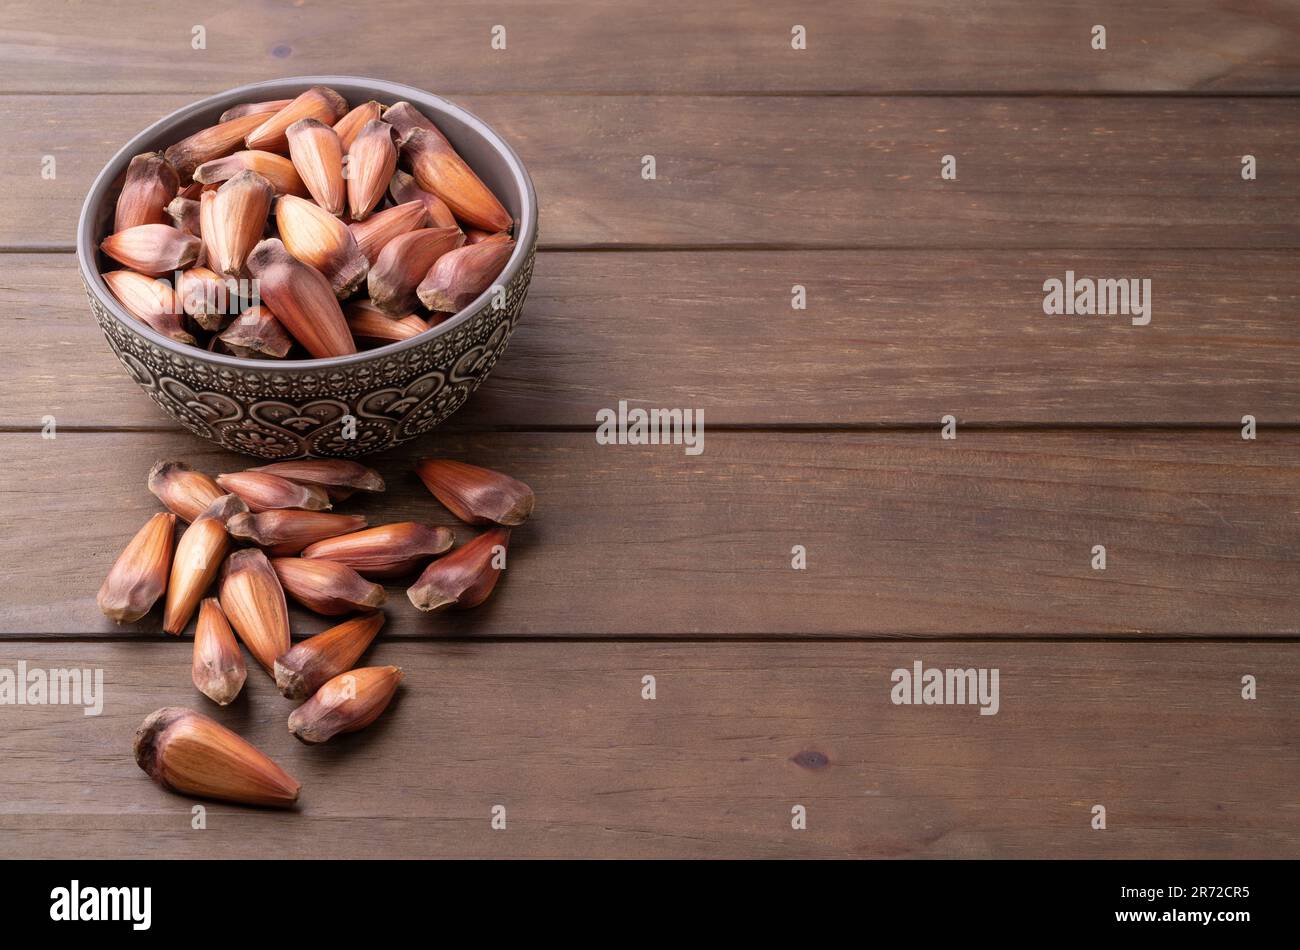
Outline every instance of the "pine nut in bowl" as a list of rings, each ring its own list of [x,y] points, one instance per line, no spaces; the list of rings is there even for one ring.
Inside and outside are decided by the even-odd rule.
[[[77,236],[78,262],[94,315],[124,368],[162,409],[191,431],[235,451],[270,459],[361,456],[388,448],[432,430],[458,409],[491,372],[520,317],[533,268],[537,233],[537,199],[528,173],[510,146],[479,118],[441,98],[408,86],[354,77],[323,76],[281,79],[239,87],[182,108],[136,135],[100,172],[83,205]],[[212,285],[231,288],[231,304],[213,307]]]

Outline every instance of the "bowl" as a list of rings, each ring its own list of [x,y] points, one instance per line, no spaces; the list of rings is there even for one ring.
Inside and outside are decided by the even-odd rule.
[[[232,450],[266,459],[361,456],[394,446],[434,429],[463,405],[499,360],[522,311],[534,264],[538,215],[536,195],[527,170],[507,143],[478,117],[442,98],[404,85],[357,77],[311,76],[280,79],[238,87],[179,109],[138,134],[110,160],[93,183],[83,207],[77,233],[78,262],[92,310],[110,346],[130,375],[163,410],[189,430]],[[216,122],[223,111],[242,102],[290,98],[315,85],[330,86],[355,106],[372,98],[386,105],[405,99],[431,119],[514,217],[516,246],[497,283],[505,288],[504,303],[496,307],[490,289],[463,310],[418,337],[346,356],[305,360],[256,360],[209,352],[172,341],[130,315],[108,289],[100,273],[98,244],[111,229],[116,199],[132,156],[158,150]]]

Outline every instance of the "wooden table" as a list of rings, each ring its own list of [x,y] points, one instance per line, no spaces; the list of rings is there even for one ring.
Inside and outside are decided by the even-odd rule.
[[[13,0],[0,27],[0,251],[2,468],[0,666],[102,668],[107,689],[102,716],[61,705],[0,707],[0,856],[619,856],[1232,857],[1300,855],[1300,319],[1300,3],[1044,0],[708,3],[518,2],[62,5]],[[374,660],[408,670],[402,698],[375,728],[322,748],[299,747],[284,731],[289,706],[257,672],[234,707],[218,712],[189,685],[190,642],[160,636],[158,617],[119,629],[97,614],[94,593],[121,546],[157,505],[143,479],[155,459],[174,457],[216,473],[246,463],[176,429],[120,370],[88,312],[71,250],[76,215],[92,176],[131,133],[190,100],[257,78],[330,72],[380,76],[451,96],[502,131],[531,169],[541,201],[541,249],[523,324],[486,386],[444,430],[378,460],[393,490],[359,508],[373,518],[451,520],[409,474],[412,458],[439,453],[509,470],[537,488],[538,515],[517,534],[506,579],[487,607],[454,617],[415,617],[397,588]],[[263,747],[304,783],[300,810],[286,815],[212,804],[196,831],[190,801],[155,788],[131,761],[131,733],[147,712],[170,703],[204,708]],[[595,413],[619,402],[705,411],[705,451],[595,444]],[[1043,281],[1076,275],[1152,280],[1153,320],[1044,315]],[[923,666],[998,669],[1001,707],[894,705],[891,671]],[[317,633],[327,622],[296,613],[295,635]],[[1243,180],[1242,156],[1256,156],[1257,179]]]

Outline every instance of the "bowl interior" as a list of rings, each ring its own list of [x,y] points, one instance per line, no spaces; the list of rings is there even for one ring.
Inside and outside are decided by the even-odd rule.
[[[77,238],[79,264],[86,282],[115,317],[165,349],[183,352],[188,356],[234,367],[266,369],[269,362],[225,355],[177,344],[126,313],[104,283],[100,270],[106,263],[97,247],[111,229],[115,206],[131,157],[144,152],[161,150],[193,133],[215,124],[223,111],[239,103],[294,97],[314,85],[327,85],[343,95],[353,107],[372,99],[387,105],[406,99],[432,120],[515,219],[515,250],[497,282],[507,286],[521,267],[535,242],[537,222],[536,195],[526,170],[513,150],[497,133],[471,113],[442,98],[406,85],[356,77],[312,76],[275,80],[242,86],[193,103],[154,123],[130,140],[106,165],[92,186],[83,207]],[[362,361],[426,342],[430,337],[450,331],[477,313],[490,296],[486,293],[468,307],[419,337],[336,358],[274,361],[276,369],[310,371]]]

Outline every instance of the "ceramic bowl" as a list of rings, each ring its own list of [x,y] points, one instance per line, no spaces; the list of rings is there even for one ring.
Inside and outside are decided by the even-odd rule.
[[[162,409],[189,430],[232,450],[268,459],[361,456],[389,448],[434,429],[465,403],[500,358],[521,313],[532,273],[537,235],[537,200],[530,176],[511,147],[480,119],[443,98],[403,85],[356,77],[314,76],[281,79],[238,87],[184,107],[140,132],[108,162],[93,184],[83,206],[77,234],[78,262],[93,312],[112,349],[131,376]],[[221,113],[237,103],[293,97],[315,84],[336,89],[354,106],[371,99],[387,104],[406,99],[433,121],[514,217],[516,248],[497,283],[505,289],[504,305],[489,290],[460,312],[415,338],[342,357],[304,360],[254,360],[214,353],[174,342],[125,312],[99,275],[105,264],[97,248],[111,228],[116,200],[129,161],[139,153],[158,150],[216,122]]]

